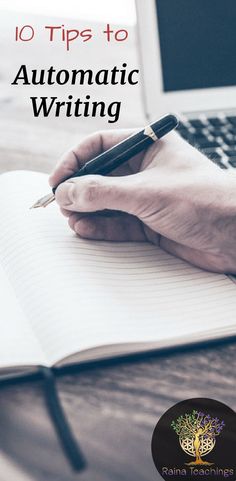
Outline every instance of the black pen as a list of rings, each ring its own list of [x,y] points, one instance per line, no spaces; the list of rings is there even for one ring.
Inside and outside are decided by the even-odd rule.
[[[132,135],[127,138],[88,162],[78,171],[71,176],[62,180],[62,182],[72,178],[92,174],[104,175],[108,174],[128,160],[145,149],[178,126],[178,119],[173,114],[168,114],[157,121],[147,126],[143,129]],[[31,208],[45,207],[53,201],[55,200],[55,191],[59,184],[53,188],[51,193],[38,200]]]

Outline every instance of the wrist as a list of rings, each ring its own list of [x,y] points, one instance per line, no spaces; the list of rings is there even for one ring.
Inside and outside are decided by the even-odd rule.
[[[222,201],[221,210],[222,213],[218,228],[222,232],[224,241],[224,262],[225,266],[224,271],[232,274],[236,274],[236,172],[232,171],[224,171],[225,183],[225,194],[220,200]]]

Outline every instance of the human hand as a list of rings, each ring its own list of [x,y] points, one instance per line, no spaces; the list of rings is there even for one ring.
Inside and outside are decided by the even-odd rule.
[[[234,172],[222,170],[198,151],[180,138],[178,134],[172,132],[145,151],[135,157],[108,176],[90,175],[71,179],[59,185],[56,191],[56,200],[61,208],[62,213],[67,217],[70,226],[79,236],[90,239],[116,241],[151,241],[172,254],[182,258],[195,265],[211,271],[236,273],[236,251],[235,247],[236,235],[236,176]],[[73,150],[65,154],[50,177],[50,186],[55,186],[64,178],[73,174],[87,161],[116,144],[134,132],[129,130],[117,130],[100,132],[88,137]]]

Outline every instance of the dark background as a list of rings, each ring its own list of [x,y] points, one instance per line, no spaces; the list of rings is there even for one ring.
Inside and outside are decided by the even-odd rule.
[[[171,422],[176,420],[179,416],[187,413],[191,413],[194,409],[208,414],[212,417],[217,417],[220,421],[224,420],[225,425],[219,436],[216,437],[216,443],[214,449],[207,455],[203,457],[203,460],[213,463],[212,468],[223,468],[236,469],[235,449],[236,441],[236,415],[233,410],[220,402],[210,399],[199,398],[197,399],[190,399],[179,403],[168,410],[160,419],[154,431],[152,442],[152,453],[155,464],[160,473],[162,472],[162,466],[173,468],[189,469],[185,463],[193,462],[195,458],[188,455],[183,451],[180,445],[178,436],[171,426]],[[164,479],[169,479],[182,480],[183,476],[168,476]],[[226,479],[222,476],[207,476],[207,479],[215,479],[220,480]],[[197,468],[208,468],[211,466],[194,466]],[[203,479],[203,477],[194,476],[194,479]]]
[[[236,0],[156,0],[158,15],[164,87],[166,91],[225,86],[231,86],[236,84]]]

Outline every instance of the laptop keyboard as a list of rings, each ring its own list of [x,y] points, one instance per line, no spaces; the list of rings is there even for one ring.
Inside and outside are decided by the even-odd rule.
[[[223,115],[207,117],[201,115],[200,117],[188,119],[185,121],[181,121],[177,129],[180,135],[192,145],[197,148],[202,152],[220,167],[223,169],[232,168],[236,168],[236,116],[231,115],[229,116],[221,116]]]

